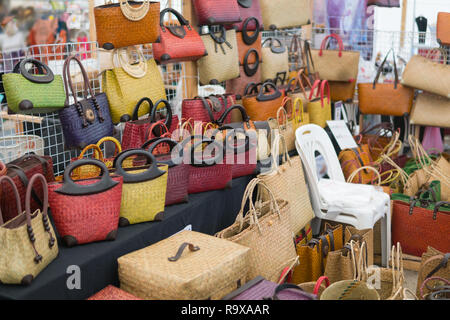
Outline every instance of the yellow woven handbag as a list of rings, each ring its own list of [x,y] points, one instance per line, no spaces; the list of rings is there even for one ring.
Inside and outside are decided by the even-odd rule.
[[[100,168],[96,166],[90,165],[85,165],[74,169],[72,173],[72,179],[75,180],[84,179],[88,179],[100,175]],[[93,158],[104,162],[103,154],[101,150],[98,145],[91,144],[85,147],[77,158],[71,158],[71,162],[78,160],[83,159],[86,152],[90,150],[94,150],[93,154]],[[58,181],[62,181],[62,176],[59,176],[55,179]]]
[[[113,168],[113,164],[114,160],[115,157],[122,152],[122,147],[120,143],[116,138],[108,136],[103,138],[98,141],[96,145],[100,148],[101,145],[109,141],[114,143],[115,147],[114,157],[106,158],[102,154],[103,161],[107,167],[109,169]],[[123,165],[123,167],[128,168],[133,167],[133,159],[135,158],[130,157],[126,159],[125,158]],[[95,159],[96,158],[98,158],[97,155],[98,150],[94,150]]]
[[[326,120],[331,120],[331,109],[330,88],[327,80],[321,81],[317,79],[312,88],[307,107],[310,119],[310,123],[314,123],[324,128],[327,126]],[[314,98],[314,91],[317,87],[317,92]],[[327,86],[327,93],[325,93],[325,86]]]
[[[138,223],[158,220],[162,220],[165,206],[168,170],[168,165],[158,165],[154,156],[150,153],[144,150],[135,149],[126,151],[120,154],[115,161],[115,173],[123,177],[122,198],[119,225],[124,226]],[[144,167],[127,168],[123,168],[124,159],[135,156],[145,157],[149,164]]]
[[[110,106],[110,110],[113,123],[125,122],[131,120],[131,116],[136,105],[141,98],[148,97],[153,101],[157,101],[161,99],[167,100],[163,80],[158,67],[154,59],[150,59],[146,61],[141,50],[137,50],[140,59],[139,63],[135,65],[125,60],[123,55],[119,54],[117,59],[121,67],[105,71],[102,77],[102,87],[107,96]],[[138,117],[149,113],[150,106],[146,102],[139,109]]]
[[[293,113],[292,124],[294,132],[294,136],[295,135],[295,131],[301,126],[309,123],[310,121],[309,117],[309,113],[304,111],[304,106],[303,101],[301,98],[297,98],[294,100],[293,109]]]

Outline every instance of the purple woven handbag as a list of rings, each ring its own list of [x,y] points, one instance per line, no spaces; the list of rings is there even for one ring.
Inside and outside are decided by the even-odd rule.
[[[259,276],[245,284],[245,285],[224,297],[223,300],[317,300],[317,296],[304,291],[298,286],[291,284],[278,284],[264,279],[263,277]]]
[[[112,136],[114,128],[111,118],[109,108],[109,104],[105,93],[95,95],[90,85],[88,76],[81,62],[74,56],[70,56],[64,61],[63,74],[66,96],[66,106],[59,112],[66,148],[78,148],[82,149],[90,144],[95,144],[102,138],[106,136]],[[74,89],[70,73],[70,63],[72,60],[79,64],[84,83],[84,100],[78,100],[77,95]],[[71,91],[74,99],[74,104],[69,105],[69,95]]]

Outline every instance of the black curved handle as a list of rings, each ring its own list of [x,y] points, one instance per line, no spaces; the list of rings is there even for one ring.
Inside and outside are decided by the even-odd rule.
[[[281,40],[277,38],[269,37],[262,43],[262,46],[264,46],[266,42],[269,42],[270,44],[271,51],[276,54],[280,54],[286,52],[286,47],[282,45],[282,44]],[[276,42],[280,45],[279,46],[275,46],[274,43],[275,42]]]
[[[260,31],[260,25],[259,20],[255,17],[250,17],[245,20],[245,21],[243,25],[242,32],[242,38],[244,43],[248,45],[252,45],[258,38]],[[255,31],[254,31],[253,35],[250,36],[247,29],[249,24],[251,21],[255,21],[256,27]]]
[[[151,122],[155,122],[156,120],[156,114],[158,107],[161,103],[163,103],[167,111],[167,115],[164,123],[167,128],[170,129],[172,123],[173,115],[172,108],[170,104],[167,100],[163,99],[160,99],[155,103],[154,108],[151,109],[150,120]]]
[[[281,93],[276,86],[272,81],[267,81],[265,82],[264,82],[260,89],[258,94],[256,98],[259,101],[269,101],[274,100],[280,98],[282,94]],[[272,94],[264,94],[264,89],[267,89],[268,92],[270,92],[269,88],[272,88],[276,91]]]
[[[220,37],[217,37],[215,33],[214,31],[213,33],[211,26],[209,32],[209,33],[211,37],[216,43],[221,44],[225,43],[226,41],[226,30],[224,26],[225,25],[221,25],[219,26],[218,26],[220,34],[221,33]]]
[[[246,96],[250,94],[251,90],[253,90],[254,86],[258,85],[254,82],[249,82],[246,86],[244,90],[244,94],[242,95]]]
[[[116,186],[119,182],[112,179],[109,174],[108,169],[105,164],[101,161],[96,159],[81,159],[75,161],[67,166],[64,172],[63,176],[63,180],[61,188],[55,190],[55,192],[66,195],[78,196],[94,194],[106,191]],[[71,176],[72,170],[85,165],[92,165],[101,168],[100,179],[98,183],[87,185],[81,185],[77,184],[72,180]]]
[[[212,166],[216,165],[219,161],[219,160],[223,159],[224,151],[222,146],[213,139],[205,138],[204,136],[200,136],[196,135],[197,136],[191,136],[191,140],[193,139],[200,138],[201,140],[191,146],[191,165],[197,167],[203,167]],[[220,152],[216,152],[216,156],[213,158],[207,160],[201,159],[196,158],[195,151],[195,149],[199,146],[203,144],[203,143],[207,143],[209,147],[209,145],[215,145]]]
[[[250,8],[252,5],[252,0],[238,0],[238,3],[241,7],[246,8]]]
[[[168,13],[170,13],[174,14],[182,26],[189,26],[189,21],[185,19],[181,13],[176,10],[172,8],[166,8],[160,12],[160,25],[161,27],[165,27],[164,24],[164,15]]]
[[[53,81],[54,79],[54,75],[50,68],[46,65],[39,61],[35,59],[29,58],[25,59],[23,59],[19,64],[19,70],[21,75],[28,80],[34,83],[49,83]],[[29,73],[27,69],[25,67],[28,63],[32,64],[37,67],[39,72],[42,73],[43,69],[45,71],[45,75],[37,76]]]
[[[249,77],[255,75],[259,67],[259,55],[257,50],[252,48],[253,49],[248,50],[244,58],[243,65],[245,74]],[[250,54],[254,53],[256,61],[253,68],[250,67],[248,63],[248,59],[250,55]]]
[[[217,121],[217,122],[221,127],[227,117],[232,111],[236,109],[239,110],[242,116],[243,122],[248,122],[250,119],[246,112],[245,108],[241,105],[236,104],[227,109],[221,116]]]
[[[151,143],[149,148],[148,151],[149,152],[153,154],[154,149],[160,144],[165,143],[170,146],[170,154],[171,156],[169,160],[157,160],[159,164],[160,163],[166,164],[170,167],[169,168],[173,167],[182,163],[183,157],[183,148],[175,141],[169,138],[154,138],[156,139],[152,139],[149,141],[156,140]],[[172,158],[173,154],[172,155],[172,150],[178,146],[179,148],[178,157],[175,159]]]
[[[287,86],[286,93],[293,92],[298,88],[300,88],[299,86],[295,87],[295,85],[292,89],[292,84],[295,83],[297,83],[297,78],[293,78],[288,81]]]
[[[132,150],[127,150],[119,154],[115,160],[113,165],[116,170],[117,174],[122,176],[125,183],[137,183],[152,180],[157,178],[163,175],[165,171],[160,170],[157,165],[157,162],[154,156],[149,152],[145,150],[139,149],[130,149]],[[147,163],[151,162],[150,163],[149,168],[145,171],[141,173],[137,174],[130,174],[126,172],[122,165],[124,160],[129,157],[134,155],[147,157]]]
[[[175,256],[167,258],[171,262],[175,262],[180,259],[181,256],[186,247],[188,247],[191,252],[194,252],[200,250],[200,247],[196,246],[195,245],[191,243],[186,242],[181,245],[180,246]]]
[[[141,99],[140,99],[138,103],[136,105],[133,111],[132,117],[132,121],[136,121],[140,118],[138,117],[139,111],[139,109],[141,105],[145,102],[147,102],[148,103],[150,107],[150,111],[153,111],[154,107],[153,103],[150,98],[146,97],[145,97]]]

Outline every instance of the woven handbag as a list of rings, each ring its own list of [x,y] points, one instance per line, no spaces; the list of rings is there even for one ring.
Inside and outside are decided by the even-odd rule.
[[[336,101],[340,101],[348,103],[352,103],[354,98],[356,86],[356,81],[349,82],[341,81],[329,81],[331,96],[331,100],[335,102]]]
[[[30,153],[32,154],[27,154],[11,162],[6,164],[6,175],[12,179],[19,193],[20,197],[21,208],[25,208],[25,197],[27,188],[29,184],[29,180],[36,174],[41,174],[45,176],[47,182],[53,182],[55,179],[53,169],[53,162],[51,157],[47,156],[41,156]],[[8,221],[17,216],[17,212],[20,211],[14,200],[14,193],[9,189],[5,189],[1,194],[1,208],[3,219],[4,221]],[[42,207],[43,203],[42,202],[44,192],[41,184],[34,186],[32,192],[32,198],[30,202],[31,210],[33,212]]]
[[[219,27],[219,32],[214,32],[210,29],[208,33],[200,36],[208,53],[208,55],[197,60],[197,64],[199,75],[199,82],[203,85],[211,84],[215,85],[226,80],[234,79],[239,77],[239,62],[238,47],[236,39],[236,31],[233,29],[226,31],[223,25]]]
[[[254,278],[259,275],[270,281],[277,281],[285,267],[296,265],[297,258],[291,233],[289,213],[290,207],[288,202],[280,199],[276,199],[271,190],[264,182],[255,177],[249,184],[246,189],[243,197],[241,209],[238,214],[235,222],[229,227],[219,232],[216,236],[245,246],[251,248],[249,266],[249,277]],[[270,197],[270,201],[258,202],[254,203],[253,196],[257,186],[265,188]],[[249,202],[249,210],[244,218],[245,203]]]
[[[143,300],[129,293],[114,286],[110,285],[108,285],[108,286],[93,295],[86,300],[116,300],[114,301],[121,300]]]
[[[119,62],[122,67],[111,70],[107,70],[102,77],[102,86],[108,98],[110,106],[110,110],[113,123],[124,122],[131,120],[132,113],[138,101],[144,97],[148,97],[153,101],[157,101],[161,99],[167,99],[161,74],[154,59],[150,59],[146,62],[141,50],[138,50],[140,61],[137,65],[132,65],[128,62],[123,61],[123,55],[119,53]],[[149,106],[139,109],[138,117],[142,116],[149,113]]]
[[[98,6],[94,8],[95,24],[99,46],[105,49],[110,50],[116,48],[127,47],[133,45],[158,42],[160,34],[158,25],[160,8],[160,3],[147,0],[139,1],[118,0],[119,3],[109,3],[104,5]]]
[[[236,0],[237,2],[241,19],[241,22],[234,23],[232,26],[236,31],[241,31],[244,29],[244,25],[249,19],[253,19],[247,24],[246,29],[250,31],[254,31],[258,29],[263,29],[262,22],[262,17],[260,4],[260,0]]]
[[[223,300],[251,301],[262,300],[316,300],[316,296],[314,294],[306,292],[299,286],[288,284],[280,284],[266,280],[262,277],[258,276],[241,287],[224,297]]]
[[[247,281],[248,275],[250,249],[232,242],[191,231],[183,231],[175,235],[143,249],[124,255],[118,259],[118,269],[120,284],[122,289],[142,299],[161,300],[171,299],[176,300],[202,300],[209,299],[213,300],[220,299]]]
[[[344,50],[344,47],[342,39],[338,34],[330,34],[323,39],[319,50],[311,50],[312,59],[314,62],[314,70],[319,73],[320,79],[331,81],[346,81],[351,82],[356,81],[358,76],[360,52],[358,51],[354,51]],[[329,38],[337,39],[339,50],[325,50],[325,47]]]
[[[286,90],[286,95],[294,101],[299,97],[302,101],[303,105],[306,106],[309,101],[308,97],[310,96],[312,85],[308,78],[306,74],[306,68],[302,68],[296,73],[296,77],[289,80]]]
[[[30,114],[31,113],[45,113],[57,111],[64,107],[66,97],[65,95],[63,81],[61,75],[55,75],[48,66],[37,60],[29,58],[22,60],[15,65],[12,73],[3,74],[2,79],[5,93],[8,103],[8,108],[16,113]],[[38,74],[31,74],[26,67],[29,63],[38,70]]]
[[[363,167],[370,166],[373,164],[372,158],[371,158],[368,145],[360,145],[359,147],[352,149],[345,149],[340,152],[338,157],[340,162],[343,173],[346,180],[358,169]],[[373,182],[377,178],[373,171],[365,169],[358,172],[357,179],[352,179],[351,182],[356,183],[365,184]]]
[[[134,149],[125,151],[118,155],[113,164],[114,172],[118,175],[123,177],[122,198],[120,212],[119,226],[125,226],[145,222],[163,220],[167,183],[167,176],[168,165],[158,165],[155,158],[151,153],[144,150],[138,149]],[[132,156],[141,156],[146,158],[148,164],[144,167],[137,167],[124,169],[122,165],[123,161]]]
[[[288,152],[295,150],[295,133],[292,122],[288,118],[287,113],[285,109],[287,102],[291,102],[289,98],[285,97],[282,106],[278,109],[277,114],[277,118],[275,119],[273,118],[268,120],[270,126],[272,130],[271,136],[272,140],[276,135],[282,136],[285,142]]]
[[[189,171],[189,166],[181,161],[172,158],[173,150],[182,147],[175,141],[168,138],[156,138],[151,140],[148,148],[148,152],[152,153],[155,157],[158,163],[167,165],[168,167],[167,185],[165,205],[168,206],[174,204],[185,202],[188,202]],[[156,149],[160,144],[168,144],[170,148],[168,153],[164,155],[153,153]],[[143,146],[143,150],[147,148],[147,146]],[[183,158],[181,154],[179,158]]]
[[[83,159],[72,163],[65,168],[63,182],[49,183],[49,202],[55,226],[62,240],[66,246],[71,247],[75,245],[106,240],[115,240],[117,232],[119,220],[121,202],[123,177],[115,175],[110,177],[107,167],[100,161],[93,159]],[[74,182],[70,175],[73,170],[84,165],[92,165],[100,167],[101,173],[100,177],[92,178]]]
[[[302,283],[298,285],[300,288],[306,292],[316,295],[319,300],[321,298],[320,297],[323,292],[330,284],[329,280],[326,276],[321,276],[317,281],[309,282]]]
[[[249,18],[244,24],[242,31],[236,33],[236,39],[238,47],[239,60],[240,66],[246,66],[245,70],[248,77],[255,73],[259,65],[258,62],[262,62],[261,47],[262,49],[262,34],[258,20],[255,18]],[[248,27],[251,21],[255,21],[257,27],[255,31],[250,34]],[[248,65],[257,63],[253,69],[248,69]]]
[[[292,234],[296,235],[314,218],[314,214],[309,197],[309,192],[305,180],[302,164],[299,156],[290,157],[287,151],[285,140],[282,135],[276,135],[272,143],[272,167],[270,172],[266,174],[261,174],[257,177],[263,181],[271,190],[275,197],[287,200],[290,205],[290,229]],[[280,152],[285,161],[278,166],[277,159],[279,158]],[[263,201],[268,201],[270,196],[262,191]]]
[[[368,266],[372,266],[374,263],[374,229],[359,230],[352,226],[348,225],[349,226],[345,226],[344,241],[345,243],[349,243],[352,240],[359,241],[360,243],[365,242],[367,249],[367,258]]]
[[[267,0],[260,0],[263,22],[265,30],[271,30],[287,28],[294,28],[311,23],[311,9],[312,1],[308,0],[281,0],[277,1]]]
[[[414,104],[412,108],[410,119],[410,123],[415,125],[419,125],[439,127],[450,127],[450,115],[448,111],[450,108],[450,99],[437,95],[426,92],[422,92],[418,94],[418,95]]]
[[[305,109],[302,100],[303,99],[297,98],[294,101],[294,107],[292,123],[293,128],[294,132],[301,126],[310,123],[309,117],[309,113],[304,110]]]
[[[270,80],[274,81],[279,75],[283,75],[285,80],[289,74],[289,54],[287,48],[282,43],[280,39],[270,37],[265,39],[262,45],[261,53],[262,57],[262,62],[261,66],[262,76],[263,81]],[[270,46],[265,47],[266,43]]]
[[[379,84],[378,80],[383,70],[384,65],[390,52],[388,53],[378,69],[378,70],[373,83],[359,83],[358,88],[359,108],[362,113],[367,114],[376,114],[396,116],[404,116],[410,114],[414,96],[414,89],[402,86],[399,82],[395,54],[393,50],[392,50],[394,65],[394,71],[395,79],[394,83],[385,83]]]
[[[199,26],[206,25],[215,25],[230,24],[242,21],[241,18],[240,13],[237,2],[233,0],[232,1],[226,0],[193,0],[194,10],[196,14]]]
[[[447,263],[450,258],[449,253],[444,253],[428,245],[427,251],[422,254],[420,266],[418,273],[417,288],[416,292],[418,297],[422,299],[426,299],[428,294],[435,290],[435,288],[442,285],[442,281],[436,278],[446,279],[450,279],[450,264]],[[433,278],[434,276],[434,280],[429,280],[428,279]],[[424,282],[428,280],[427,282],[424,286]]]
[[[203,124],[210,122],[216,124],[218,119],[235,103],[236,98],[234,94],[227,94],[223,95],[211,95],[207,97],[196,97],[192,99],[184,99],[182,103],[182,119],[188,119],[193,127],[197,121]],[[223,121],[223,123],[229,123],[231,120],[231,113]]]
[[[4,222],[0,212],[0,243],[2,250],[0,257],[0,283],[5,284],[16,284],[29,285],[33,279],[57,257],[59,251],[55,233],[48,217],[48,195],[46,178],[40,174],[36,174],[30,179],[25,197],[25,211],[23,211],[20,202],[20,195],[12,179],[7,176],[0,177],[0,186],[5,180],[12,188],[13,197],[16,202],[18,210],[18,215],[11,220]],[[44,191],[43,200],[43,208],[35,210],[32,214],[30,205],[32,190],[36,180],[40,180]]]
[[[327,126],[326,121],[331,120],[331,109],[330,88],[327,80],[322,80],[324,81],[317,80],[312,87],[307,106],[307,109],[309,116],[310,123],[316,124],[324,128]],[[327,88],[327,93],[325,93],[325,85]],[[317,91],[315,94],[314,91],[317,87]]]
[[[436,34],[437,42],[442,46],[449,46],[450,44],[450,37],[449,33],[450,29],[450,13],[448,12],[438,12],[437,18],[436,29]]]
[[[445,97],[450,99],[450,65],[441,64],[425,57],[419,55],[415,55],[410,59],[405,68],[403,73],[401,82],[403,85],[422,90]],[[435,80],[439,78],[439,82]]]
[[[195,61],[207,54],[205,47],[197,31],[191,27],[190,23],[177,11],[171,8],[166,8],[160,12],[160,43],[152,44],[153,54],[156,61],[163,64],[185,61]],[[164,16],[168,13],[172,13],[177,19],[180,25],[172,26],[164,24]]]
[[[258,92],[254,93],[250,93],[249,95],[243,97],[243,104],[246,111],[248,115],[252,121],[266,121],[270,118],[276,117],[278,109],[281,106],[284,95],[281,91],[278,90],[274,83],[270,81],[265,81],[262,85]]]
[[[80,60],[75,56],[71,56],[65,60],[63,70],[63,75],[66,94],[66,101],[65,108],[59,112],[59,117],[61,122],[66,148],[83,148],[90,144],[94,144],[103,137],[112,135],[114,128],[109,111],[109,105],[105,92],[95,95],[90,85],[88,76]],[[84,93],[83,100],[78,100],[71,78],[70,69],[70,65],[71,61],[76,62],[81,70],[84,82]],[[73,104],[69,105],[69,94],[71,93],[74,100]]]

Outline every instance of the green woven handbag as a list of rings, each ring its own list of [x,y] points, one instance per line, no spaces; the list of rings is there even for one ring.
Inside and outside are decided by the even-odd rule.
[[[48,66],[37,60],[33,59],[23,59],[14,68],[13,73],[4,74],[2,79],[9,109],[14,112],[26,114],[54,112],[64,107],[65,100],[66,98],[62,79],[61,75],[54,75]],[[31,64],[36,67],[38,74],[31,74],[26,68],[26,64]]]

